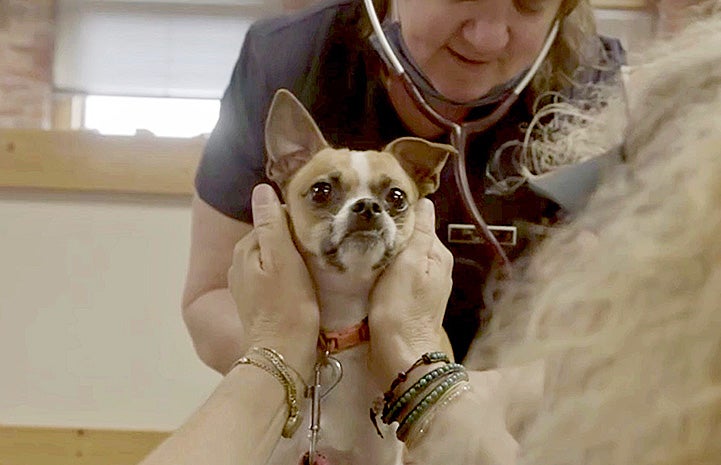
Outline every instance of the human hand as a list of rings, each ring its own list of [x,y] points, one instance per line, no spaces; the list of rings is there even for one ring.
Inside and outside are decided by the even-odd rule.
[[[319,310],[312,280],[301,256],[294,245],[287,222],[287,216],[270,185],[259,185],[253,190],[252,201],[254,229],[236,244],[233,254],[233,261],[228,273],[228,285],[237,307],[249,345],[272,348],[282,354],[288,364],[308,379],[314,365],[319,327]]]
[[[434,230],[435,222],[433,203],[427,199],[421,199],[416,206],[416,219],[414,232],[407,246],[381,274],[371,294],[369,305],[370,351],[369,367],[379,383],[387,387],[399,372],[407,369],[424,353],[434,351],[444,351],[450,356],[447,338],[441,325],[452,286],[453,256],[437,237]]]

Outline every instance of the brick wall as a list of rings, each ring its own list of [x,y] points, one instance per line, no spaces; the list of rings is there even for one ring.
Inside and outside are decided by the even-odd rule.
[[[47,128],[50,122],[52,95],[52,68],[54,17],[54,0],[0,0],[0,127],[27,128]]]

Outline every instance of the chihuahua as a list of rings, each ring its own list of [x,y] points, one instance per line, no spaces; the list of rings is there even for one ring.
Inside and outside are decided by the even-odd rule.
[[[320,355],[331,354],[342,364],[342,377],[336,387],[323,398],[318,447],[319,461],[335,465],[387,465],[399,463],[403,446],[392,433],[380,437],[369,418],[369,408],[383,389],[372,381],[367,365],[368,346],[367,305],[370,291],[380,272],[406,244],[414,229],[414,204],[422,197],[435,191],[439,184],[441,171],[453,147],[410,137],[396,139],[380,151],[358,151],[330,146],[303,105],[288,90],[279,90],[274,97],[266,123],[267,176],[280,188],[287,209],[296,246],[304,258],[315,284],[320,308],[321,335],[319,339]],[[308,449],[308,440],[304,434],[296,434],[293,439],[280,441],[269,463],[273,465],[295,465]],[[326,385],[333,383],[329,373],[322,373]],[[310,419],[310,413],[307,408],[303,418]]]

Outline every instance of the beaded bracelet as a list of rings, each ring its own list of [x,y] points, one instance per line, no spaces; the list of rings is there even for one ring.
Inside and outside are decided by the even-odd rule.
[[[298,407],[296,383],[291,376],[288,370],[288,366],[281,355],[272,349],[267,348],[251,347],[246,355],[243,356],[231,365],[231,370],[237,366],[243,364],[252,365],[262,369],[273,376],[281,383],[285,390],[289,412],[281,434],[285,438],[289,438],[293,436],[302,421],[302,415]],[[295,370],[291,368],[296,374],[305,387],[305,384],[302,378]],[[257,360],[253,355],[258,355],[263,361]],[[270,362],[270,367],[266,362]]]
[[[381,418],[384,423],[389,424],[396,420],[398,415],[405,406],[418,396],[424,393],[427,388],[433,385],[436,380],[443,377],[448,374],[464,371],[464,366],[454,363],[448,363],[433,370],[422,377],[393,402],[389,405],[388,401],[384,406]]]
[[[426,431],[428,427],[433,421],[437,413],[445,408],[466,392],[470,390],[471,386],[469,381],[461,381],[450,387],[444,394],[439,397],[438,401],[427,410],[415,424],[410,425],[405,433],[405,438],[404,442],[407,447],[411,447]]]
[[[387,402],[392,398],[393,392],[399,384],[406,381],[409,374],[415,369],[423,365],[427,365],[439,362],[451,363],[449,358],[444,352],[429,352],[423,354],[408,370],[399,372],[397,376],[391,384],[389,390],[384,395],[385,402]]]
[[[400,415],[414,399],[424,394],[429,389],[435,386],[437,380],[451,372],[456,372],[464,369],[462,365],[451,363],[449,357],[443,352],[437,351],[425,353],[406,370],[399,372],[388,390],[380,397],[376,399],[370,409],[370,418],[379,436],[383,439],[383,435],[378,425],[378,417],[380,416],[381,422],[389,425],[398,419],[395,417]],[[432,363],[445,362],[443,366],[427,373],[402,394],[396,397],[395,392],[397,387],[408,379],[408,374],[420,366],[434,364]]]
[[[439,399],[443,397],[450,389],[461,382],[469,380],[468,375],[465,370],[449,373],[443,381],[433,388],[431,392],[425,396],[423,400],[416,405],[400,422],[396,434],[397,438],[401,441],[406,441],[408,432],[411,428],[427,411],[430,407],[437,403]]]

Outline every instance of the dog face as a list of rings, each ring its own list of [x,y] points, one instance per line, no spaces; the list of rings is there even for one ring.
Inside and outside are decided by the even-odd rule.
[[[311,117],[299,101],[289,91],[281,90],[276,93],[266,123],[267,175],[281,188],[293,227],[296,243],[304,254],[312,257],[324,267],[331,267],[341,272],[371,270],[380,268],[404,246],[414,229],[414,205],[419,198],[435,191],[438,187],[440,172],[452,147],[415,138],[404,138],[393,141],[381,151],[357,151],[333,148],[328,145]]]

